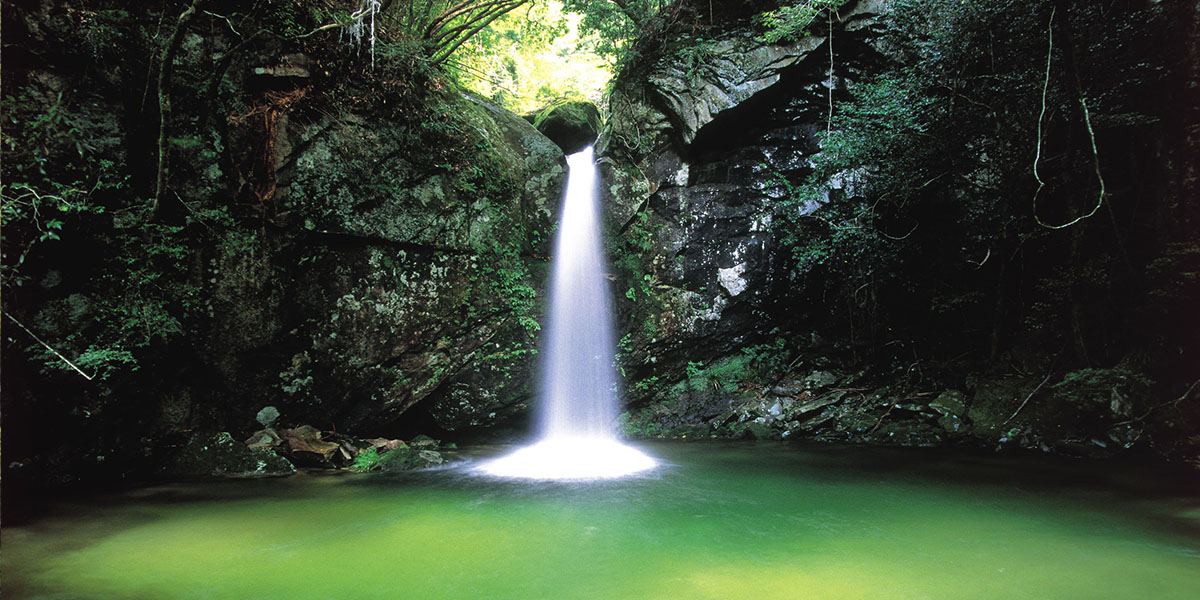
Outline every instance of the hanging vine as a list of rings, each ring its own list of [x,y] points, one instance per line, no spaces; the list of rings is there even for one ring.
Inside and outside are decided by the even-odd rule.
[[[1105,184],[1101,172],[1097,145],[1086,101],[1081,95],[1079,99],[1091,146],[1095,172],[1100,188],[1096,204],[1091,211],[1068,222],[1058,225],[1052,225],[1043,221],[1038,213],[1038,201],[1045,184],[1038,171],[1043,145],[1043,126],[1047,109],[1047,100],[1053,53],[1053,25],[1056,7],[1052,7],[1048,28],[1048,48],[1043,88],[1041,98],[1041,111],[1038,118],[1036,151],[1033,167],[1033,174],[1038,185],[1032,200],[1032,214],[1037,224],[1042,227],[1054,230],[1064,229],[1096,214],[1103,204],[1105,195]]]

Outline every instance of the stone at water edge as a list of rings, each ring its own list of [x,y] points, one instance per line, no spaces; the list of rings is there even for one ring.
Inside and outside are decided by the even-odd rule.
[[[268,427],[256,432],[246,439],[244,443],[249,448],[253,450],[269,450],[273,449],[281,444],[283,440],[277,432],[272,428]]]
[[[431,448],[435,449],[440,446],[440,442],[424,434],[420,434],[411,439],[407,445],[418,448]]]
[[[321,431],[310,425],[303,425],[296,428],[283,430],[279,432],[289,450],[292,457],[306,463],[314,463],[324,466],[331,461],[340,448],[339,444],[335,442],[322,440]]]
[[[165,467],[164,472],[169,475],[182,476],[228,476],[243,477],[288,475],[295,472],[295,466],[285,458],[269,450],[252,450],[245,445],[234,440],[228,432],[196,434]]]
[[[966,413],[967,408],[963,398],[964,396],[962,392],[958,390],[948,390],[939,394],[935,400],[929,403],[929,407],[942,415],[960,417]]]
[[[445,460],[441,454],[433,450],[418,448],[413,446],[397,447],[380,455],[379,469],[384,471],[395,470],[412,470],[426,468],[443,464]]]
[[[929,407],[939,414],[938,422],[940,426],[948,432],[957,433],[970,429],[963,419],[967,412],[967,407],[964,401],[964,394],[958,390],[947,390],[938,395],[934,401],[930,402]]]
[[[383,452],[394,450],[398,448],[404,448],[408,446],[404,441],[397,439],[373,438],[363,440],[371,445],[370,446],[378,451]]]

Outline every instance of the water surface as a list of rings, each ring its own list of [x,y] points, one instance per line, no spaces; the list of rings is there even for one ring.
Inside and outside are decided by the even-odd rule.
[[[162,485],[86,499],[64,500],[31,524],[3,528],[2,579],[4,598],[155,599],[574,599],[888,599],[1042,598],[1047,599],[1194,599],[1200,587],[1200,489],[1195,472],[1044,459],[962,458],[938,452],[768,443],[662,443],[642,445],[667,465],[635,478],[594,482],[532,482],[470,475],[471,458],[454,468],[414,473],[372,475],[309,473],[285,479]]]

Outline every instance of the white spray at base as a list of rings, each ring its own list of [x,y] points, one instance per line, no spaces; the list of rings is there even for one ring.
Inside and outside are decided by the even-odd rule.
[[[569,167],[568,180],[554,248],[548,312],[541,352],[541,378],[538,399],[538,441],[479,467],[483,472],[499,476],[541,479],[587,479],[619,477],[656,467],[656,460],[618,440],[615,430],[619,409],[615,366],[613,312],[609,287],[606,281],[593,152],[591,147],[567,157]]]

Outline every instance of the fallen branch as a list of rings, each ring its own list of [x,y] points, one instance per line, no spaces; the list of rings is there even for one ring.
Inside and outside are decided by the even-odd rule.
[[[87,380],[90,381],[94,378],[95,374],[89,376],[67,358],[41,339],[29,329],[16,319],[4,310],[3,314],[40,344],[72,368]]]
[[[1169,406],[1177,406],[1186,400],[1200,384],[1200,378],[1190,385],[1188,389],[1179,397],[1173,400],[1156,405],[1147,410],[1144,414],[1138,417],[1114,423],[1114,426],[1127,425],[1139,422],[1144,420],[1157,410]]]
[[[870,435],[874,433],[880,426],[882,422],[894,409],[900,405],[897,403],[892,403],[887,410],[879,419],[872,429],[868,431],[865,435]]]
[[[977,262],[970,259],[966,259],[966,261],[972,264],[976,265],[977,268],[981,268],[988,260],[990,257],[991,252],[991,248],[989,247],[985,256],[982,260]]]
[[[1014,412],[1001,424],[1006,424],[1016,417],[1032,398],[1050,379],[1054,371],[1053,364],[1043,380],[1029,394]]]

